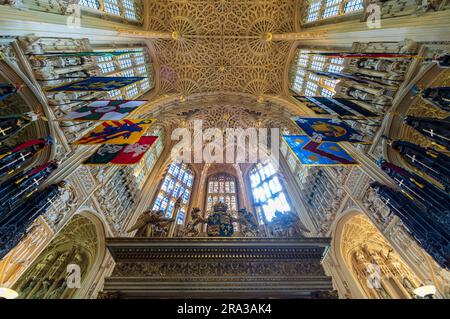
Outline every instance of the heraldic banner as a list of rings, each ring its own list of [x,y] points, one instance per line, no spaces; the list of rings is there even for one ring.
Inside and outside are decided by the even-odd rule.
[[[360,133],[351,127],[346,123],[338,119],[310,118],[295,118],[294,121],[303,131],[305,133],[317,142],[339,142],[362,143],[366,143]]]
[[[20,85],[17,85],[19,84],[14,85],[7,83],[0,83],[0,101],[2,101],[6,99],[8,97],[16,93],[20,90]]]
[[[145,79],[145,77],[91,77],[87,79],[81,80],[68,84],[56,87],[50,88],[45,91],[49,92],[70,91],[109,91],[119,89]]]
[[[148,119],[144,120],[135,119],[131,120],[111,121],[103,122],[73,144],[80,145],[111,144],[136,144],[142,136],[152,124],[156,122],[156,119]]]
[[[139,163],[144,156],[158,138],[157,136],[143,136],[137,143],[129,145],[125,144],[117,145],[103,145],[90,157],[83,164],[94,165],[104,165],[108,164],[121,165],[133,165]]]
[[[99,101],[92,102],[68,114],[63,120],[78,121],[107,121],[116,120],[114,121],[122,120],[139,107],[145,104],[148,101],[134,100],[97,100]]]
[[[359,164],[338,144],[331,142],[325,142],[319,143],[304,135],[294,136],[282,136],[302,164],[306,166],[332,166],[355,165]]]
[[[301,102],[305,103],[306,106],[317,114],[320,115],[326,115],[344,118],[353,119],[363,119],[369,117],[376,117],[378,115],[366,109],[350,100],[342,98],[315,97],[311,96],[310,97],[294,95],[294,97]]]

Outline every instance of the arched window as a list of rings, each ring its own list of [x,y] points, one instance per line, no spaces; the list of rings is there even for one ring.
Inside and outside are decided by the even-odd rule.
[[[107,14],[120,17],[124,19],[132,21],[141,22],[142,20],[142,9],[143,5],[142,0],[79,0],[79,5],[86,8],[97,11],[101,13]]]
[[[143,80],[120,89],[114,90],[108,92],[109,98],[114,99],[119,99],[132,100],[142,95],[154,87],[153,74],[150,57],[144,48],[134,48],[130,49],[117,49],[111,52],[129,52],[128,54],[124,54],[113,56],[103,56],[97,57],[97,63],[102,72],[102,76],[121,77],[146,77]],[[95,51],[105,51],[102,48]]]
[[[213,211],[212,206],[218,202],[223,202],[228,206],[228,210],[232,213],[237,212],[238,208],[237,186],[235,177],[231,175],[223,173],[219,173],[214,175],[209,178],[208,185],[206,201],[206,209],[207,213]]]
[[[133,168],[133,175],[135,176],[135,180],[138,188],[141,189],[150,173],[151,173],[155,164],[163,150],[164,146],[164,137],[163,132],[161,128],[158,128],[144,135],[149,136],[159,136],[156,142],[146,154],[139,164],[135,165]]]
[[[271,221],[277,211],[282,213],[290,211],[291,209],[289,204],[283,187],[271,162],[268,162],[264,164],[259,163],[250,171],[250,181],[252,190],[253,198],[256,208],[257,213],[261,223],[265,221]]]
[[[165,216],[169,218],[173,217],[176,199],[177,200],[181,195],[182,197],[180,209],[177,216],[176,216],[178,224],[182,224],[188,208],[193,186],[194,178],[192,170],[185,164],[174,162],[170,165],[163,181],[159,192],[154,201],[152,209],[156,211],[160,210],[164,212]]]
[[[340,16],[350,13],[360,11],[363,9],[363,0],[310,0],[308,7],[305,13],[304,19],[304,23],[309,23],[333,17]]]
[[[339,81],[326,76],[319,75],[314,72],[322,72],[320,71],[339,73],[343,68],[344,59],[340,58],[329,58],[322,55],[314,54],[314,51],[309,50],[299,49],[291,67],[292,80],[290,86],[292,91],[293,91],[300,95],[309,96],[321,96],[330,97],[334,96],[335,92],[334,90],[336,85]]]

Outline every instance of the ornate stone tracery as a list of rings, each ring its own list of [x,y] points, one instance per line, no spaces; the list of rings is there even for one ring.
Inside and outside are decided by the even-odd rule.
[[[203,120],[203,128],[280,128],[293,133],[299,131],[288,117],[307,113],[301,106],[286,99],[288,59],[294,52],[293,41],[302,40],[295,31],[299,20],[297,2],[292,0],[236,1],[232,0],[212,1],[203,0],[175,1],[156,0],[148,1],[143,33],[156,35],[138,43],[148,45],[154,60],[156,89],[145,96],[151,102],[142,108],[140,117],[157,117],[166,134],[178,127],[192,128],[194,120]],[[69,187],[55,206],[43,218],[50,228],[34,228],[5,263],[0,262],[0,284],[11,285],[33,262],[31,258],[24,258],[25,252],[35,253],[50,241],[52,231],[66,233],[65,223],[72,228],[71,216],[79,207],[99,209],[113,236],[124,236],[124,231],[136,213],[134,208],[145,206],[147,199],[157,183],[158,170],[168,158],[167,151],[153,172],[144,172],[155,177],[156,182],[149,180],[144,191],[135,187],[136,172],[131,169],[103,169],[81,166],[82,154],[91,152],[90,148],[72,148],[69,143],[91,128],[91,123],[81,124],[69,123],[58,130],[52,155],[62,162],[65,169],[58,173],[58,178],[69,175]],[[297,200],[299,214],[313,221],[306,226],[321,236],[333,234],[335,223],[350,209],[362,209],[391,245],[399,250],[414,272],[427,282],[432,279],[442,294],[449,293],[449,273],[435,265],[411,237],[403,224],[389,212],[386,206],[367,185],[377,178],[374,167],[348,168],[305,168],[293,163],[294,155],[287,153],[283,179],[301,190],[287,193]],[[278,273],[289,275],[300,275],[304,268],[285,264],[275,266],[250,262],[231,262],[221,267],[217,264],[205,265],[177,261],[118,267],[117,272],[177,275],[181,271],[200,276],[207,273],[235,275],[239,272],[244,275]],[[73,58],[68,59],[50,58],[44,61],[31,57],[28,67],[23,65],[24,58],[9,45],[3,52],[7,59],[25,73],[34,73],[35,86],[63,83],[64,76],[95,69],[89,59]],[[25,54],[46,52],[92,50],[88,43],[106,43],[110,38],[113,48],[131,48],[134,38],[119,35],[120,39],[85,28],[79,32],[81,39],[66,31],[68,38],[41,38],[26,34],[20,40]],[[360,68],[356,59],[345,64],[349,70],[369,72],[373,75],[381,75],[394,89],[357,84],[361,95],[368,98],[374,111],[384,111],[395,99],[395,81],[409,80],[405,63],[368,61]],[[437,10],[442,1],[391,0],[383,3],[383,18]],[[45,17],[65,15],[68,1],[42,0],[7,0],[0,3],[38,11]],[[363,31],[371,43],[357,43],[358,52],[388,52],[392,51],[415,52],[410,46],[402,47],[399,38],[391,41]],[[60,104],[72,99],[100,96],[74,93],[50,95],[47,107],[59,119],[71,108]],[[59,285],[61,278],[54,282],[41,282],[42,291],[36,294],[29,289],[24,296],[32,297],[71,297],[64,286]],[[408,112],[413,115],[443,118],[449,114],[430,107],[417,97]],[[362,254],[352,253],[349,264],[359,276],[364,276],[364,268],[359,266],[370,257],[383,258],[377,251],[362,249]],[[109,28],[121,25],[107,20],[121,20],[101,13],[105,20],[93,19],[90,13],[83,12],[83,22],[114,34]],[[349,35],[344,45],[360,40],[349,26],[335,26],[342,30],[319,43],[323,48],[338,38]],[[399,136],[416,141],[422,146],[434,146],[418,133],[403,126],[391,128]],[[354,244],[359,232],[375,237],[374,233],[357,227],[354,222],[346,226],[346,249]],[[250,199],[245,199],[246,170],[252,165],[237,165],[236,174],[242,189],[244,206],[251,207]],[[52,243],[49,247],[58,256],[48,253],[48,260],[79,259],[76,251],[60,253],[59,246]],[[365,128],[353,123],[355,127],[371,137],[376,135],[376,127]],[[193,167],[199,180],[208,171],[202,163]],[[403,292],[392,295],[387,289],[373,297],[408,296]],[[339,287],[350,295],[351,280],[345,279]],[[381,155],[383,150],[379,143],[369,155],[372,159]],[[409,284],[401,283],[410,296],[410,288],[418,282],[410,279]],[[344,94],[353,83],[348,82],[337,86]],[[230,168],[217,164],[211,171],[222,172]],[[200,190],[195,202],[204,204],[204,195]],[[333,268],[345,267],[345,263],[332,261]],[[31,130],[19,138],[27,139],[36,132]],[[58,126],[49,115],[49,127]],[[288,166],[294,167],[293,176],[287,174]],[[338,11],[342,14],[346,1],[342,1]],[[360,11],[348,19],[360,19]],[[45,269],[46,262],[41,260],[38,268]],[[96,283],[91,286],[89,296],[96,289]],[[409,26],[404,31],[416,35]],[[344,20],[330,18],[326,23]],[[56,264],[52,271],[62,271]],[[382,246],[378,236],[375,245]],[[94,1],[104,4],[106,0]],[[164,143],[170,147],[170,141]]]
[[[340,243],[340,248],[342,255],[354,277],[357,279],[363,291],[371,298],[410,298],[414,297],[413,290],[420,285],[420,280],[404,263],[398,255],[386,241],[378,230],[372,225],[367,217],[363,215],[356,215],[348,220],[343,227]],[[377,276],[374,281],[370,282],[371,276]],[[335,238],[336,242],[340,239]]]
[[[5,287],[11,287],[13,284],[31,264],[33,261],[49,242],[53,233],[49,227],[45,223],[42,219],[38,219],[32,226],[25,237],[18,246],[15,247],[5,258],[0,261],[0,286]]]
[[[48,299],[69,298],[74,296],[76,289],[72,289],[67,286],[66,278],[68,274],[67,266],[70,264],[75,264],[79,266],[81,270],[81,282],[84,283],[97,260],[101,254],[99,243],[101,234],[94,223],[88,218],[81,215],[76,215],[71,220],[51,242],[36,260],[21,277],[19,281],[14,285],[14,289],[19,290],[21,298],[26,298],[39,299],[43,298]]]
[[[157,0],[150,3],[148,29],[154,31],[160,31],[172,33],[172,40],[161,39],[152,42],[161,65],[161,93],[175,92],[187,96],[198,92],[227,91],[249,93],[258,96],[268,93],[277,94],[281,92],[285,60],[290,48],[289,42],[272,42],[270,34],[292,32],[294,28],[294,1],[267,1],[261,2],[247,1],[243,2],[227,1],[214,2],[197,0],[185,2],[169,2]]]

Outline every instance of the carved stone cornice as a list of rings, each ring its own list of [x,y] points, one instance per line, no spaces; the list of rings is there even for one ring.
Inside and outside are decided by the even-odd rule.
[[[133,259],[134,261],[153,259],[167,258],[180,259],[198,258],[215,259],[238,259],[242,258],[261,259],[267,258],[286,259],[314,259],[321,260],[330,242],[330,238],[244,238],[236,237],[223,239],[219,237],[200,237],[196,238],[107,238],[107,247],[114,258],[116,262]]]
[[[331,238],[239,238],[202,237],[198,238],[107,238],[107,246],[116,263],[113,275],[105,280],[104,293],[115,292],[120,293],[120,298],[161,298],[170,297],[209,298],[220,295],[221,298],[266,298],[270,297],[289,298],[310,297],[314,291],[332,291],[331,278],[326,276],[321,264],[330,242]]]

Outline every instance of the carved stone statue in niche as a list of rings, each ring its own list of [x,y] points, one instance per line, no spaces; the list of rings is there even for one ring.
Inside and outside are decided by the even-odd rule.
[[[391,104],[391,99],[387,96],[383,95],[382,89],[377,95],[360,90],[350,86],[340,88],[339,90],[337,86],[335,91],[339,91],[348,96],[357,100],[375,103],[373,106],[377,111],[381,111],[385,108],[383,106]]]
[[[380,105],[381,104],[387,105],[387,99],[378,98],[373,94],[360,90],[350,87],[349,89],[348,87],[346,94],[358,100],[365,101],[374,101],[372,102],[378,101]],[[382,99],[379,102],[378,99]]]
[[[138,230],[135,236],[138,237],[166,237],[168,233],[169,224],[175,220],[163,217],[163,211],[146,211],[139,217],[137,221],[128,231],[128,233]]]
[[[61,278],[57,283],[56,285],[57,289],[56,287],[48,296],[48,299],[59,299],[66,289],[67,287],[67,281],[65,278]]]
[[[275,216],[272,220],[268,225],[269,232],[271,236],[276,237],[303,237],[303,233],[309,233],[310,231],[305,227],[296,213],[292,212],[287,212],[283,213],[279,212],[275,212]]]
[[[66,215],[71,211],[77,207],[78,203],[78,197],[76,191],[74,187],[71,183],[67,183],[65,187],[61,191],[61,195],[57,199],[53,205],[47,210],[44,216],[45,219],[50,226],[55,229]]]
[[[397,75],[399,76],[405,73],[409,62],[408,60],[400,60],[392,61],[384,59],[367,59],[363,58],[358,60],[357,65],[360,68],[364,68],[370,70],[390,73],[393,75]]]
[[[24,289],[21,290],[19,295],[22,297],[24,297],[28,295],[33,289],[36,285],[38,280],[32,279],[27,284]]]
[[[40,56],[30,56],[29,60],[33,67],[38,67],[42,68],[47,67],[51,67],[62,68],[72,66],[81,65],[82,61],[80,57],[51,57],[43,58]]]
[[[41,299],[46,295],[53,283],[52,280],[48,279],[44,279],[43,283],[42,281],[42,285],[39,289],[36,294],[31,297],[34,299]]]
[[[416,0],[417,5],[417,9],[418,13],[421,12],[427,12],[431,10],[437,11],[442,1],[443,0]]]
[[[0,5],[9,5],[14,8],[20,9],[21,10],[25,10],[26,8],[26,7],[23,2],[23,0],[0,0]]]
[[[35,75],[38,80],[45,80],[47,81],[52,80],[56,80],[60,79],[65,80],[69,79],[71,83],[72,82],[77,79],[93,77],[93,76],[97,76],[101,73],[97,69],[87,70],[82,70],[78,71],[79,68],[73,68],[73,71],[68,68],[67,70],[59,71],[63,69],[57,70],[52,67],[42,67],[42,68],[34,70]],[[41,82],[45,85],[47,84],[52,85],[52,83]]]
[[[385,224],[388,220],[390,215],[390,211],[389,210],[376,193],[371,187],[368,186],[361,199],[364,206],[370,213],[374,220],[381,225]]]

